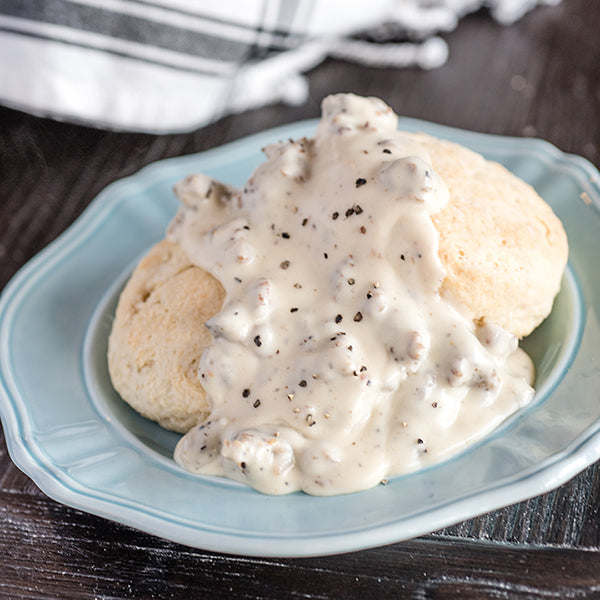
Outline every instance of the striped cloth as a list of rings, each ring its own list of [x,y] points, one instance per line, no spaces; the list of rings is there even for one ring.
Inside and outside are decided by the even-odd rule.
[[[302,74],[329,56],[376,66],[400,67],[410,65],[432,68],[442,65],[447,57],[447,44],[435,34],[453,29],[462,15],[485,5],[499,22],[510,23],[538,4],[556,4],[559,0],[368,0],[210,0],[0,0],[0,103],[35,114],[112,129],[161,133],[196,129],[227,114],[274,102],[303,103],[308,95],[307,81]],[[369,35],[355,35],[369,30]]]

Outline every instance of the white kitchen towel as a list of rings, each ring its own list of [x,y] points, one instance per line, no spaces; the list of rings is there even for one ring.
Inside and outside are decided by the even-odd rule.
[[[441,66],[447,59],[447,45],[437,34],[453,29],[464,14],[485,6],[496,20],[508,25],[539,4],[556,4],[561,0],[367,0],[77,0],[0,0],[0,103],[27,112],[104,128],[159,133],[192,130],[228,114],[279,101],[294,104],[305,102],[309,90],[303,73],[329,56],[376,66],[399,67],[414,65],[426,69]]]

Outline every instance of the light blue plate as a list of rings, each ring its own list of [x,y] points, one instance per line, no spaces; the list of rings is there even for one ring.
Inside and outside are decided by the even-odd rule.
[[[109,383],[106,361],[107,338],[118,294],[136,259],[162,236],[177,206],[170,187],[189,172],[202,172],[240,186],[262,158],[259,149],[270,142],[313,133],[315,121],[284,126],[196,155],[162,161],[108,187],[67,232],[25,266],[5,289],[0,302],[0,410],[11,457],[49,496],[69,505],[187,545],[220,552],[268,556],[312,556],[362,549],[413,537],[544,492],[560,485],[600,457],[600,276],[600,174],[584,159],[566,155],[540,140],[503,138],[465,132],[402,118],[402,129],[419,130],[464,144],[503,164],[536,187],[563,221],[571,242],[569,267],[551,317],[526,343],[538,369],[538,394],[532,406],[506,422],[495,434],[452,460],[361,493],[327,499],[298,494],[271,498],[225,479],[190,476],[170,459],[177,436],[140,417],[120,400]]]

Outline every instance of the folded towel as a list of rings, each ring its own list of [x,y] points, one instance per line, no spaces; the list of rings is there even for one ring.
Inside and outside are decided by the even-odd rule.
[[[0,103],[38,115],[105,128],[159,133],[192,130],[228,114],[279,101],[294,105],[306,101],[309,85],[302,74],[329,56],[375,66],[396,67],[415,65],[425,69],[439,67],[447,60],[447,45],[437,34],[453,29],[462,16],[485,5],[496,20],[508,25],[539,4],[556,4],[561,0],[369,0],[368,5],[362,0],[228,0],[217,2],[179,0],[0,0]]]

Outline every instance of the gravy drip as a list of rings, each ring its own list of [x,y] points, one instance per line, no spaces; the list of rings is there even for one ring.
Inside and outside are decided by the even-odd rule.
[[[443,181],[433,172],[427,151],[396,130],[397,116],[381,100],[342,94],[325,99],[322,119],[313,138],[276,144],[263,149],[268,160],[257,169],[241,191],[204,176],[194,174],[175,187],[182,205],[168,232],[194,262],[220,280],[227,292],[222,310],[206,324],[214,341],[202,356],[198,374],[213,406],[210,420],[186,433],[174,452],[177,462],[193,473],[222,475],[245,483],[267,494],[281,494],[300,490],[322,496],[366,489],[393,475],[408,472],[443,459],[484,435],[533,398],[531,363],[512,335],[491,323],[476,323],[467,309],[440,292],[445,273],[438,256],[438,234],[429,217],[447,204],[448,192]]]

